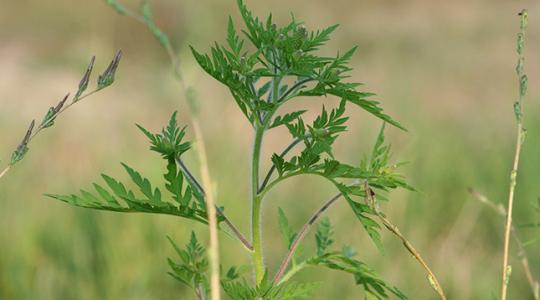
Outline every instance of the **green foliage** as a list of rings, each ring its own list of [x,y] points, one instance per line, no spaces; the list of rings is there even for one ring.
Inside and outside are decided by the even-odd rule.
[[[288,249],[290,250],[293,243],[297,236],[297,234],[292,229],[286,216],[284,211],[280,207],[278,210],[278,221],[281,234]],[[298,259],[303,253],[303,249],[302,245],[299,245],[296,250],[292,259],[292,264],[295,265]]]
[[[331,252],[314,258],[309,260],[308,264],[315,266],[320,266],[339,271],[345,272],[353,275],[356,284],[363,287],[365,291],[367,299],[390,299],[389,293],[396,296],[400,299],[408,299],[399,289],[388,284],[366,264],[353,258],[347,256],[340,252]]]
[[[301,283],[293,282],[291,283],[274,285],[270,279],[266,276],[258,286],[254,287],[244,279],[226,283],[222,283],[222,286],[226,294],[233,300],[253,300],[257,299],[274,300],[283,300],[306,299],[312,296],[316,289],[318,289],[320,285],[319,283]]]
[[[327,251],[328,247],[332,245],[334,241],[331,236],[333,234],[330,222],[328,218],[323,218],[320,222],[318,226],[315,234],[316,244],[317,255],[322,256]]]
[[[133,191],[127,188],[125,184],[107,175],[101,175],[106,184],[106,187],[96,183],[93,184],[94,188],[97,193],[92,193],[85,190],[81,190],[79,195],[67,195],[47,194],[47,196],[67,203],[73,205],[88,208],[119,212],[135,212],[173,215],[190,219],[203,223],[207,223],[206,207],[198,200],[193,197],[189,187],[185,189],[184,193],[174,191],[173,196],[174,202],[164,200],[160,189],[154,188],[148,179],[141,176],[137,171],[126,165],[122,164],[132,181],[139,188],[140,197]]]
[[[340,132],[346,130],[345,122],[349,119],[344,116],[346,102],[342,101],[339,107],[328,113],[324,107],[321,114],[316,118],[311,126],[306,126],[302,119],[298,118],[296,122],[288,125],[289,131],[294,139],[304,140],[304,148],[299,155],[294,156],[287,160],[281,155],[273,154],[272,162],[279,175],[273,183],[295,176],[306,174],[318,175],[332,182],[343,195],[354,213],[376,245],[382,250],[382,244],[380,240],[380,225],[369,216],[377,214],[370,205],[354,200],[354,196],[364,198],[366,194],[363,188],[357,184],[350,185],[342,180],[347,179],[354,179],[360,182],[367,181],[371,187],[385,192],[399,187],[413,190],[396,171],[400,164],[390,165],[390,146],[384,144],[384,124],[379,133],[370,158],[364,159],[358,167],[342,163],[334,158],[332,154],[332,145]]]
[[[192,231],[189,243],[186,245],[185,250],[179,248],[169,236],[168,238],[171,244],[174,248],[180,260],[179,262],[169,258],[168,263],[171,269],[169,273],[172,277],[191,288],[199,295],[199,293],[203,297],[209,294],[209,286],[207,274],[209,267],[209,263],[206,254],[206,250],[198,241],[194,232]]]
[[[136,126],[147,136],[151,144],[151,150],[161,154],[162,158],[167,161],[167,171],[164,175],[166,189],[173,201],[164,200],[165,194],[158,188],[153,186],[149,180],[126,164],[122,164],[131,179],[132,183],[138,188],[140,196],[135,192],[127,188],[125,183],[106,175],[102,175],[107,187],[95,183],[93,185],[97,195],[82,189],[80,195],[61,195],[49,194],[48,196],[76,206],[104,210],[120,212],[138,212],[173,215],[190,219],[203,223],[207,223],[207,211],[203,195],[193,191],[198,188],[193,186],[192,182],[185,180],[183,172],[178,167],[175,160],[190,148],[190,143],[183,141],[185,130],[178,127],[176,120],[176,113],[173,113],[167,127],[163,129],[161,133],[154,134],[139,125]]]
[[[241,110],[252,124],[267,127],[271,124],[280,124],[279,117],[273,118],[274,113],[285,103],[299,96],[321,96],[332,95],[355,104],[379,118],[402,129],[401,125],[384,113],[376,101],[367,99],[374,94],[358,91],[357,87],[361,84],[344,81],[349,77],[346,73],[352,69],[348,65],[357,47],[355,47],[333,58],[318,56],[315,52],[330,39],[330,34],[338,27],[335,25],[319,31],[308,31],[303,24],[294,20],[281,28],[274,24],[271,15],[264,22],[253,16],[242,0],[237,0],[246,29],[241,31],[257,50],[253,52],[243,51],[244,42],[237,33],[231,18],[229,18],[227,33],[227,47],[216,43],[211,49],[209,54],[203,54],[192,48],[193,55],[201,67],[210,75],[228,87]],[[289,89],[286,85],[276,88],[281,82],[290,78],[295,82]],[[313,84],[310,88],[307,83]]]
[[[366,299],[389,299],[389,294],[393,294],[400,299],[408,299],[399,289],[388,284],[366,264],[354,258],[355,252],[351,247],[344,247],[342,251],[329,251],[328,249],[334,242],[332,237],[333,232],[329,219],[323,219],[317,228],[315,236],[317,255],[304,261],[306,266],[314,266],[325,267],[334,270],[345,272],[353,275],[355,283],[363,288],[366,295]]]
[[[177,112],[174,112],[170,119],[167,127],[162,129],[161,133],[154,134],[150,132],[143,127],[139,125],[136,126],[147,136],[151,143],[151,150],[161,154],[163,158],[170,160],[170,159],[174,160],[190,149],[190,142],[182,142],[185,135],[185,128],[179,128],[177,124]]]
[[[282,27],[274,23],[271,15],[264,20],[254,17],[242,0],[236,0],[246,29],[238,31],[231,17],[228,21],[225,45],[216,43],[207,55],[191,47],[194,58],[204,71],[227,87],[236,103],[255,131],[255,143],[253,153],[252,246],[219,210],[218,220],[226,223],[252,253],[256,279],[254,283],[241,276],[240,268],[232,267],[221,277],[221,288],[231,299],[248,300],[262,299],[269,300],[303,299],[311,297],[319,283],[297,283],[290,280],[294,273],[307,266],[319,266],[352,274],[356,284],[364,288],[366,299],[388,299],[391,293],[401,299],[407,299],[398,289],[386,283],[366,264],[354,258],[355,251],[347,246],[341,251],[328,250],[334,243],[329,219],[322,219],[315,234],[316,255],[302,261],[303,247],[301,243],[307,230],[328,207],[322,209],[296,234],[282,209],[278,211],[279,227],[286,243],[291,264],[288,275],[282,280],[279,274],[271,280],[263,261],[260,233],[260,207],[265,195],[281,182],[298,175],[316,175],[332,183],[345,199],[371,239],[381,250],[380,225],[372,218],[377,215],[374,204],[365,202],[366,196],[374,191],[364,189],[370,186],[378,192],[386,192],[398,188],[412,189],[396,171],[399,164],[390,166],[390,147],[385,144],[383,124],[369,159],[364,159],[358,166],[345,163],[335,158],[333,148],[336,140],[347,128],[347,105],[352,103],[387,123],[403,129],[399,123],[384,113],[378,102],[370,99],[374,94],[359,90],[361,84],[348,81],[351,60],[357,48],[353,47],[332,57],[321,56],[316,52],[328,42],[337,25],[312,32],[294,18]],[[160,133],[153,133],[137,125],[151,143],[150,150],[158,153],[167,163],[163,191],[129,166],[123,165],[132,182],[128,184],[104,175],[106,186],[94,184],[95,194],[81,189],[80,195],[48,195],[54,198],[77,206],[120,212],[140,212],[175,215],[203,223],[207,223],[207,212],[203,189],[180,158],[192,145],[184,140],[186,129],[178,127],[175,112]],[[206,299],[209,292],[208,263],[204,249],[193,234],[185,250],[181,250],[171,241],[180,259],[179,263],[169,259],[172,276],[193,289],[199,299]],[[271,155],[272,166],[263,181],[259,181],[259,166],[262,141],[265,131],[281,126],[287,128],[291,138],[291,144],[280,153]],[[106,3],[121,14],[132,16],[146,25],[169,55],[175,67],[177,62],[169,39],[154,21],[148,1],[142,1],[138,16],[114,0]],[[338,106],[329,110],[324,103],[318,115],[310,122],[304,119],[306,109],[280,114],[279,109],[288,102],[300,97],[325,98],[332,95],[340,101]],[[98,80],[98,90],[113,83],[120,56],[119,53]],[[79,91],[84,91],[88,83],[88,70],[79,86]],[[45,123],[54,122],[54,110]],[[302,148],[293,155],[288,155],[296,147]],[[193,97],[192,90],[188,90],[188,102]],[[129,185],[134,185],[139,191],[129,190]],[[290,264],[286,261],[282,270],[286,271]]]

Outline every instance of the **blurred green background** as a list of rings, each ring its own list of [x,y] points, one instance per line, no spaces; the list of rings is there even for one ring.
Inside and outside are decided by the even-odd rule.
[[[158,182],[164,166],[157,156],[149,152],[146,140],[134,126],[135,122],[157,131],[173,111],[179,110],[181,123],[190,124],[183,93],[171,73],[167,56],[143,26],[128,18],[119,16],[101,1],[42,0],[1,0],[0,11],[0,158],[5,162],[20,140],[30,120],[38,118],[67,92],[74,90],[91,55],[97,55],[97,71],[103,70],[118,47],[125,51],[116,85],[72,108],[56,124],[33,141],[28,157],[0,181],[0,299],[194,299],[190,292],[167,275],[166,257],[175,255],[165,239],[168,234],[182,246],[194,227],[206,244],[206,228],[181,219],[163,216],[114,214],[74,208],[43,197],[43,192],[68,193],[90,185],[102,172],[125,179],[120,161],[126,162]],[[540,55],[540,2],[491,0],[464,1],[354,1],[350,0],[252,1],[246,2],[260,17],[272,12],[277,21],[286,22],[292,13],[310,29],[341,23],[325,54],[360,45],[353,63],[355,80],[366,83],[365,88],[377,93],[386,110],[409,129],[409,133],[390,128],[386,131],[397,161],[409,161],[402,171],[419,192],[394,192],[383,209],[425,256],[446,289],[449,299],[487,299],[499,293],[503,219],[469,196],[466,188],[473,187],[498,203],[505,200],[514,145],[515,125],[512,104],[517,94],[515,39],[519,24],[517,13],[526,6],[530,16],[526,50],[526,71],[529,76],[529,94],[525,101],[525,125],[528,130],[518,182],[515,222],[519,224],[540,220],[531,205],[540,195]],[[250,128],[225,88],[200,71],[187,51],[189,43],[204,51],[214,40],[223,41],[227,15],[240,20],[234,1],[153,0],[154,17],[171,38],[180,55],[187,82],[194,86],[199,96],[212,176],[217,183],[218,199],[245,233],[249,230],[248,188]],[[422,270],[391,234],[383,232],[387,253],[380,255],[344,203],[340,203],[329,214],[336,228],[336,245],[352,245],[359,251],[358,258],[372,265],[384,277],[405,291],[413,299],[436,299]],[[277,231],[277,207],[283,207],[292,219],[291,224],[298,228],[321,202],[334,193],[332,187],[312,178],[298,178],[268,196],[265,207],[264,224],[266,259],[273,271],[286,250]],[[355,164],[370,149],[380,122],[360,109],[351,109],[351,128],[338,143],[336,156]],[[360,299],[362,294],[350,276],[313,268],[298,278],[324,282],[314,299]],[[532,299],[513,244],[510,299]],[[222,259],[225,265],[249,263],[249,256],[230,238],[222,236]],[[269,167],[269,155],[288,143],[286,130],[277,131],[267,136],[264,167]],[[539,245],[527,247],[533,272],[540,277]],[[297,104],[320,110],[321,101],[305,101]],[[532,238],[534,230],[520,230],[522,239]],[[193,153],[187,163],[197,169]],[[139,1],[126,1],[135,7]]]

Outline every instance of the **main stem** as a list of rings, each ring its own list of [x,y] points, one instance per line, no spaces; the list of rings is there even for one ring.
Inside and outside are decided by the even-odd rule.
[[[262,248],[261,223],[261,207],[262,197],[260,197],[258,193],[259,183],[259,174],[260,156],[263,136],[264,134],[264,127],[257,127],[256,129],[253,149],[252,160],[252,198],[251,196],[252,204],[252,241],[253,249],[252,258],[255,271],[255,277],[257,283],[261,282],[264,276],[265,271]]]

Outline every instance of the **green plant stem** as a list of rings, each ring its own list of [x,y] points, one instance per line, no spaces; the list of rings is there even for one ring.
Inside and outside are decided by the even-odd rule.
[[[325,202],[322,207],[317,210],[303,226],[300,231],[296,236],[288,252],[282,262],[274,278],[274,284],[276,285],[280,282],[286,271],[298,247],[305,237],[313,225],[331,205],[335,203],[342,195],[342,193],[337,194]]]
[[[295,275],[309,265],[304,261],[300,263],[293,266],[289,271],[285,273],[281,279],[277,282],[277,285],[279,285],[288,281]]]
[[[252,257],[255,273],[256,282],[259,283],[263,279],[265,271],[262,248],[261,217],[261,204],[264,194],[258,194],[259,180],[259,175],[260,157],[263,137],[265,131],[264,127],[256,127],[253,150],[252,159],[252,226],[252,236],[253,250]]]

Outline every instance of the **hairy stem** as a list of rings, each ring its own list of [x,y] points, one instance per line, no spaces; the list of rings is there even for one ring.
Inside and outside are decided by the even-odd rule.
[[[279,269],[274,278],[274,285],[276,285],[280,282],[298,247],[301,243],[313,225],[331,205],[337,201],[342,195],[342,193],[339,193],[331,198],[323,204],[323,206],[316,211],[311,217],[303,226],[300,231],[296,236],[288,252],[280,265]]]
[[[523,52],[525,31],[527,23],[527,11],[523,10],[519,15],[521,16],[521,24],[517,42],[518,63],[516,69],[520,88],[518,101],[514,103],[514,108],[517,124],[517,130],[515,146],[515,151],[510,178],[510,185],[507,204],[507,210],[504,234],[502,274],[501,300],[506,300],[507,296],[507,291],[511,269],[508,263],[509,259],[509,250],[510,238],[512,231],[512,220],[514,196],[517,180],[518,169],[522,145],[525,137],[525,131],[523,127],[522,120],[523,111],[522,108],[522,101],[527,89],[527,78],[523,70],[524,56]]]
[[[260,157],[263,137],[265,128],[256,128],[252,158],[252,176],[251,180],[252,184],[252,234],[253,250],[252,257],[255,273],[256,282],[259,283],[263,279],[265,270],[262,249],[261,216],[261,207],[262,197],[258,194]]]
[[[446,300],[446,297],[442,288],[437,278],[431,269],[410,241],[403,236],[398,227],[388,220],[385,215],[376,208],[374,196],[375,195],[369,186],[368,182],[366,180],[364,183],[364,188],[366,196],[366,201],[372,208],[376,214],[379,219],[387,229],[401,240],[403,245],[407,250],[420,264],[424,268],[428,274],[428,279],[431,285],[435,290],[438,294],[441,300]]]
[[[223,218],[223,222],[228,226],[232,233],[244,246],[244,247],[250,251],[253,251],[253,247],[247,239],[241,232],[232,222],[220,208],[215,204],[217,214]],[[203,188],[193,175],[185,164],[182,159],[178,158],[176,160],[190,184],[196,188],[200,194],[206,197],[205,192]]]

